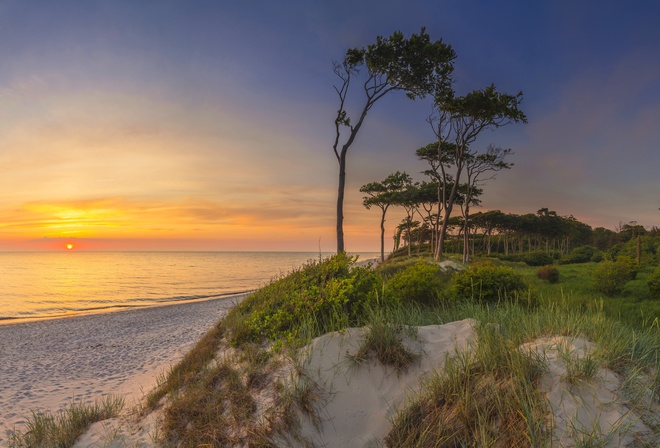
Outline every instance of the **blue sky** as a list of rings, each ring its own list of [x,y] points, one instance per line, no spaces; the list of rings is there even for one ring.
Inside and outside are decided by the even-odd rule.
[[[431,37],[448,43],[456,50],[456,88],[461,94],[494,83],[500,90],[525,94],[522,107],[530,122],[485,133],[476,145],[512,147],[514,167],[487,185],[482,207],[524,214],[546,207],[596,226],[611,228],[633,219],[646,226],[660,225],[660,125],[660,6],[654,2],[560,1],[549,2],[425,1],[279,1],[0,1],[0,196],[0,249],[26,248],[45,237],[102,240],[123,248],[149,239],[150,247],[231,250],[316,250],[321,239],[324,250],[334,249],[334,213],[337,167],[331,148],[337,99],[333,89],[332,60],[340,60],[347,48],[366,45],[397,30],[410,34],[425,26]],[[429,100],[410,101],[396,93],[375,105],[349,155],[346,225],[348,250],[378,249],[378,212],[363,210],[358,187],[403,169],[421,181],[424,165],[414,157],[414,151],[434,138],[425,120],[432,108]],[[393,215],[387,225],[392,229],[399,218]]]

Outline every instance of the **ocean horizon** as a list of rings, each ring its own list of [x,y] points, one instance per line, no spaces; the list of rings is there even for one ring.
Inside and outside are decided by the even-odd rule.
[[[10,323],[28,319],[67,317],[83,313],[91,313],[207,299],[238,296],[262,287],[278,276],[286,274],[308,262],[333,253],[304,252],[124,251],[13,251],[0,253],[0,323]],[[376,252],[354,253],[362,260],[379,256]]]

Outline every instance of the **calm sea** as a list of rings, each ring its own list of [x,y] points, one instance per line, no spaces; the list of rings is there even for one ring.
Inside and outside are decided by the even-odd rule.
[[[312,259],[319,259],[319,253],[285,252],[71,252],[0,252],[0,323],[17,319],[65,316],[79,313],[221,297],[228,297],[259,288],[279,274],[284,274]],[[375,253],[359,254],[361,260],[377,257]]]

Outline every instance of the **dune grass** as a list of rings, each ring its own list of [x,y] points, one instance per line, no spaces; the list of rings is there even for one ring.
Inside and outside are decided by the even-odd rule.
[[[163,444],[183,446],[286,446],[294,439],[299,447],[309,444],[299,437],[299,412],[318,422],[316,404],[324,392],[306,377],[297,360],[297,349],[318,335],[352,326],[366,326],[365,338],[355,360],[373,357],[402,371],[417,357],[402,344],[404,336],[415,337],[411,328],[472,318],[477,321],[478,342],[474,350],[447,361],[445,368],[422,385],[416,401],[408,403],[394,419],[385,443],[392,446],[547,446],[551,430],[547,423],[548,406],[536,387],[544,369],[541,360],[519,350],[520,345],[543,336],[564,335],[589,339],[599,350],[580,360],[567,359],[570,364],[569,381],[589,381],[601,366],[610,368],[622,377],[632,397],[652,393],[657,399],[660,389],[660,333],[657,320],[639,320],[634,316],[621,320],[623,303],[633,298],[602,298],[593,292],[590,273],[595,263],[559,266],[560,280],[554,285],[536,278],[536,269],[502,261],[524,277],[532,290],[524,297],[514,294],[498,299],[498,304],[436,296],[425,303],[387,301],[387,281],[398,272],[415,265],[416,261],[401,261],[381,266],[382,271],[353,270],[351,259],[334,258],[326,263],[313,263],[265,287],[237,306],[173,369],[149,399],[153,407],[165,395],[170,403],[165,408]],[[597,441],[597,437],[583,437],[586,444]],[[651,425],[658,434],[660,427]]]
[[[53,447],[62,448],[72,447],[79,436],[83,434],[92,423],[117,416],[124,406],[124,401],[123,397],[108,395],[92,403],[72,402],[67,408],[55,413],[34,411],[28,420],[24,431],[17,432],[10,436],[8,443],[9,448],[49,448]]]

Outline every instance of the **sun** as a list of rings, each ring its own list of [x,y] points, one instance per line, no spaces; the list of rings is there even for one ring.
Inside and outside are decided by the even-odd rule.
[[[73,244],[70,244],[70,243],[66,245],[66,249],[68,250],[72,250],[74,248]]]

